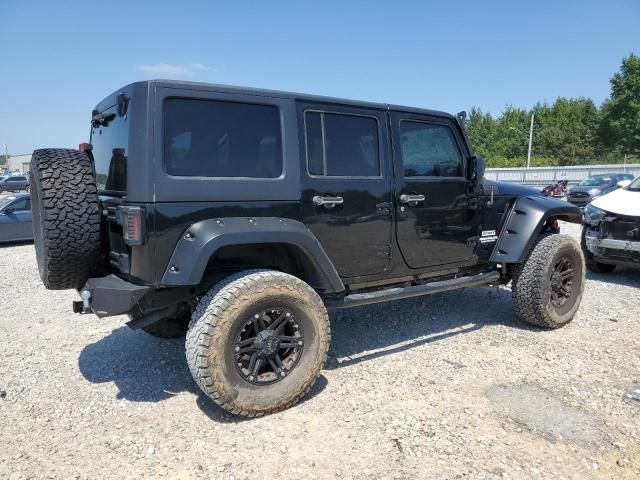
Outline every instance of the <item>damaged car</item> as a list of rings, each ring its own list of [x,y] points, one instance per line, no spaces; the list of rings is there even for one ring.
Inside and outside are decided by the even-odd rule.
[[[582,237],[582,246],[587,266],[591,271],[599,273],[607,273],[613,271],[617,265],[635,266],[640,268],[640,176],[631,182],[625,181],[619,183],[620,188],[595,200],[587,205],[584,211]]]

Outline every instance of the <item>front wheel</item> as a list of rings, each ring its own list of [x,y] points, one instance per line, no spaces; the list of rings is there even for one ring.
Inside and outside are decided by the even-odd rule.
[[[585,264],[583,255],[577,242],[567,235],[551,234],[540,237],[519,269],[517,280],[512,287],[512,295],[516,312],[525,322],[546,328],[558,328],[571,321],[580,304],[585,280]]]
[[[327,312],[321,299],[311,287],[298,278],[281,272],[252,270],[232,275],[211,289],[200,302],[192,317],[186,337],[187,362],[194,379],[206,395],[225,410],[240,416],[255,417],[284,410],[299,401],[308,391],[318,377],[325,362],[330,340],[330,329]]]

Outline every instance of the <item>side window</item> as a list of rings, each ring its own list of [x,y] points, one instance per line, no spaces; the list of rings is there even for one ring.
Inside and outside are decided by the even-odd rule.
[[[445,125],[403,120],[400,123],[401,148],[404,171],[404,177],[439,176],[444,177],[457,177],[462,176],[462,157],[451,129]]]
[[[378,121],[375,117],[356,115],[308,111],[305,114],[306,150],[307,154],[307,170],[310,175],[323,176],[376,177],[381,175],[380,162]]]
[[[271,178],[278,178],[283,173],[283,160],[280,112],[276,106],[205,100],[181,99],[174,98],[166,100],[164,110],[164,161],[167,174],[177,176]]]
[[[29,210],[31,209],[30,200],[30,198],[22,198],[17,200],[15,200],[11,205],[10,203],[9,208],[13,209],[14,212]]]

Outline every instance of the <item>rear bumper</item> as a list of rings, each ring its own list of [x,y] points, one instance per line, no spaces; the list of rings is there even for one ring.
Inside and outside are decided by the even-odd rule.
[[[126,281],[114,275],[109,275],[104,277],[92,278],[88,280],[80,291],[81,295],[85,301],[85,313],[89,313],[86,307],[99,317],[104,317],[130,313],[139,310],[139,304],[142,299],[151,289],[150,287],[134,284]]]

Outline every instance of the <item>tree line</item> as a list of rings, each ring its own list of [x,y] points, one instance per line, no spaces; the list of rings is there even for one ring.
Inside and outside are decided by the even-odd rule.
[[[472,108],[466,124],[467,134],[476,153],[486,158],[488,167],[520,167],[526,165],[529,131],[531,115],[534,114],[534,126],[531,161],[531,166],[557,166],[590,164],[623,163],[626,155],[627,163],[640,162],[640,57],[632,54],[622,60],[621,68],[611,78],[611,96],[599,107],[590,98],[559,98],[551,104],[539,102],[527,110],[508,105],[503,113],[496,118],[478,108]]]

